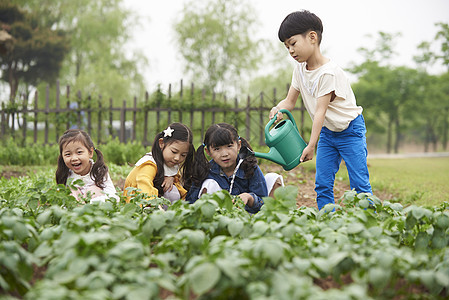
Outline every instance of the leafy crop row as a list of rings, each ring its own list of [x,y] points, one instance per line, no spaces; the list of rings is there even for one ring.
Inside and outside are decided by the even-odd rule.
[[[50,180],[38,176],[31,178],[0,179],[0,291],[12,298],[38,299],[193,299],[382,299],[402,295],[409,299],[443,299],[449,295],[449,204],[445,203],[436,208],[407,207],[348,191],[338,205],[328,206],[322,211],[306,207],[296,208],[296,188],[290,186],[276,191],[276,200],[268,198],[260,213],[249,215],[226,191],[204,196],[193,205],[180,202],[168,206],[166,211],[144,206],[140,197],[128,204],[111,202],[96,204],[78,205],[66,187],[56,185]],[[321,281],[331,282],[332,288],[322,289]],[[369,206],[371,200],[375,208]]]

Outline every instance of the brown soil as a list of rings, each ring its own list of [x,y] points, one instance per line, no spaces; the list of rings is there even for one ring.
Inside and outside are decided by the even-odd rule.
[[[298,190],[297,201],[298,207],[304,206],[317,208],[315,186],[315,173],[310,171],[305,170],[303,167],[299,166],[289,171],[285,171],[281,166],[273,164],[262,164],[260,167],[264,174],[268,172],[275,172],[282,175],[284,180],[284,185],[293,185],[298,186]],[[349,185],[344,182],[336,180],[334,186],[334,196],[336,200],[340,199],[343,196],[344,192],[350,190]]]

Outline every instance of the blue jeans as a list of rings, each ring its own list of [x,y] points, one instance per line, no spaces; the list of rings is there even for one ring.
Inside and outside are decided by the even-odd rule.
[[[367,133],[363,116],[359,115],[349,124],[348,128],[341,132],[334,132],[324,127],[322,128],[317,148],[315,190],[317,194],[317,200],[318,210],[327,204],[335,204],[333,189],[335,179],[335,175],[339,169],[342,158],[345,162],[350,180],[350,188],[355,190],[358,193],[363,192],[372,193],[371,186],[369,180],[369,173],[367,165],[367,149],[365,133]]]

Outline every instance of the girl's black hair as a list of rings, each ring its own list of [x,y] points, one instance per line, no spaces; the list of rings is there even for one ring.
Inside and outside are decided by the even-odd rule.
[[[57,184],[62,184],[66,185],[70,170],[66,165],[64,161],[62,152],[65,145],[72,142],[79,142],[83,144],[89,151],[94,150],[97,156],[97,159],[91,168],[90,175],[96,186],[100,188],[104,188],[104,183],[106,180],[106,176],[108,172],[108,168],[106,165],[101,151],[95,148],[91,138],[85,131],[78,129],[69,129],[60,137],[59,142],[59,153],[57,169],[55,175]]]
[[[278,33],[279,41],[284,42],[291,37],[295,35],[308,33],[310,31],[315,31],[318,36],[318,44],[322,43],[321,42],[323,30],[323,26],[322,22],[320,18],[314,14],[306,10],[302,10],[288,14],[281,24]]]
[[[234,126],[227,123],[218,123],[220,124],[215,124],[209,127],[205,134],[203,144],[199,146],[196,152],[195,157],[192,180],[194,184],[199,186],[207,178],[210,168],[210,164],[206,157],[204,149],[206,148],[217,147],[231,144],[240,140],[241,140],[241,151],[246,148],[252,149],[249,143],[243,138],[239,137],[238,133]],[[241,167],[245,174],[245,178],[249,178],[253,176],[257,160],[255,157],[248,157],[242,162]]]
[[[157,187],[159,196],[164,195],[162,184],[164,180],[164,162],[162,150],[159,144],[159,139],[162,138],[165,146],[169,145],[176,141],[187,142],[189,143],[189,148],[187,156],[184,162],[180,168],[181,180],[182,185],[188,190],[191,186],[192,182],[192,171],[194,155],[195,150],[193,144],[193,135],[191,130],[185,125],[181,123],[173,123],[168,126],[174,131],[170,135],[166,134],[162,131],[155,136],[152,148],[152,154],[157,166],[157,172],[153,182],[154,187]]]

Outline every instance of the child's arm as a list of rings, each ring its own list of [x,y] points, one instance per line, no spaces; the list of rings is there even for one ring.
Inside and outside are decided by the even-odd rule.
[[[280,109],[286,109],[290,111],[292,111],[294,108],[296,104],[298,98],[300,94],[300,92],[291,86],[290,87],[288,93],[285,99],[279,102],[277,106],[273,107],[270,112],[269,117],[271,119],[278,113]],[[282,114],[278,114],[276,123],[282,119]]]
[[[164,180],[162,184],[162,185],[164,192],[168,192],[172,190],[174,182],[174,176],[164,176]]]
[[[314,151],[324,122],[326,112],[329,104],[333,96],[334,92],[325,95],[317,99],[316,111],[314,116],[311,134],[309,142],[304,150],[300,159],[300,162],[304,162],[312,159],[314,155]]]
[[[257,213],[260,209],[264,203],[262,198],[268,196],[268,191],[265,178],[262,172],[258,166],[256,167],[253,177],[250,180],[249,187],[248,191],[239,195],[242,200],[245,204],[245,208],[248,212],[253,213]]]

